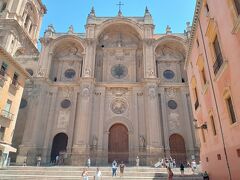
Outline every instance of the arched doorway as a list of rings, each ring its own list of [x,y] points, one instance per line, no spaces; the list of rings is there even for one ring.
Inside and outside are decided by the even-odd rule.
[[[128,130],[125,125],[120,124],[116,124],[112,126],[109,131],[108,152],[108,161],[110,164],[113,160],[117,160],[119,162],[124,161],[124,163],[128,163],[129,149]]]
[[[178,164],[182,163],[180,162],[186,163],[186,151],[184,138],[180,135],[178,134],[174,134],[172,135],[171,135],[169,139],[170,149],[171,157],[176,160],[176,163]]]
[[[59,152],[61,152],[66,151],[67,147],[68,140],[68,136],[64,133],[60,133],[56,135],[55,136],[53,140],[51,154],[51,159],[52,163],[54,160],[55,162],[56,156],[59,156]]]

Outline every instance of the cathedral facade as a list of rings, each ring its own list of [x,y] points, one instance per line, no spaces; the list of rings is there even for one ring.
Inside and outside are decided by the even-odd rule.
[[[150,13],[147,8],[143,17],[124,17],[120,11],[116,17],[97,17],[93,8],[87,18],[86,33],[77,33],[71,25],[67,33],[58,33],[51,24],[40,39],[42,47],[40,54],[34,49],[28,52],[27,48],[16,48],[12,50],[13,55],[26,69],[32,75],[32,79],[26,85],[17,121],[13,144],[18,150],[15,162],[22,164],[26,159],[28,164],[36,164],[36,157],[41,156],[43,163],[53,162],[57,156],[64,155],[64,164],[78,165],[85,164],[88,157],[92,158],[92,163],[98,165],[107,164],[114,159],[131,164],[135,163],[135,157],[139,156],[141,165],[151,165],[157,162],[159,158],[172,156],[179,163],[199,157],[198,147],[192,122],[193,120],[189,94],[187,76],[184,67],[188,44],[187,33],[175,34],[168,28],[166,34],[154,34],[154,24]]]

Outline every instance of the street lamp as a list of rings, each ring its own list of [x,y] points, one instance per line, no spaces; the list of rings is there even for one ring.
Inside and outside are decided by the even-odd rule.
[[[195,129],[207,129],[207,123],[206,122],[199,126],[198,126],[196,118],[195,120],[194,118],[193,122]]]

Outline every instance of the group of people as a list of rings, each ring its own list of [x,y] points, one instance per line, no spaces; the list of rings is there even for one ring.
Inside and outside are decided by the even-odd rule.
[[[117,171],[118,165],[116,160],[115,159],[112,163],[112,177],[117,175]],[[123,162],[123,161],[119,164],[120,172],[120,177],[124,177],[123,176],[125,165]]]
[[[115,159],[112,163],[112,177],[115,176],[117,176],[117,173],[118,165],[116,160]],[[94,178],[96,180],[100,180],[102,178],[102,174],[99,168],[97,168]],[[120,172],[120,177],[124,177],[123,176],[125,165],[123,162],[123,161],[119,164]],[[83,180],[89,180],[88,173],[87,169],[85,168],[82,173]],[[90,157],[88,157],[87,162],[88,169],[91,165],[91,161]]]
[[[159,161],[160,165],[160,167],[166,167],[167,169],[168,176],[168,180],[172,180],[174,175],[172,169],[177,167],[176,160],[171,158],[166,158],[162,159]],[[120,177],[124,177],[123,176],[125,165],[123,161],[118,165],[117,161],[115,159],[112,163],[112,177],[117,176],[117,170],[119,166],[120,172]],[[195,160],[194,159],[191,163],[187,162],[187,167],[191,167],[193,172],[194,174],[197,168],[197,164]],[[97,168],[94,178],[95,180],[99,180],[102,178],[102,174],[99,168]],[[88,174],[87,169],[84,169],[83,173],[82,174],[83,180],[88,180]],[[180,169],[181,175],[184,175],[184,171],[185,167],[184,163],[180,163]],[[88,169],[91,165],[91,160],[88,156],[87,163]],[[136,165],[138,168],[139,164],[139,159],[137,155],[136,161]]]
[[[99,168],[97,168],[94,178],[94,180],[101,180],[102,178],[102,174]],[[83,180],[89,180],[88,173],[87,169],[85,168],[82,173]]]

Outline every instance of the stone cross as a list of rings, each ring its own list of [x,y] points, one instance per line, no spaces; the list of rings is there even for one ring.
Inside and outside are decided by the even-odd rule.
[[[121,3],[123,2],[119,1],[119,4],[116,5],[119,6],[119,12],[121,12],[121,6],[125,5]]]

